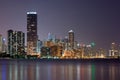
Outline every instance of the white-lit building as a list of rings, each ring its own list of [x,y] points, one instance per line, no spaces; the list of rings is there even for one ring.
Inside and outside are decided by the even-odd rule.
[[[111,44],[111,49],[109,51],[109,56],[118,56],[119,54],[118,48],[116,43],[114,42],[112,43]]]

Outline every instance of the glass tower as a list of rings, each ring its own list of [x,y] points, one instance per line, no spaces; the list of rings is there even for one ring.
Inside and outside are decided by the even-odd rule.
[[[37,33],[37,12],[27,12],[27,53],[28,55],[32,55],[32,54],[36,53],[37,42],[38,38]]]
[[[68,39],[70,48],[72,48],[73,50],[74,46],[74,34],[73,30],[70,30],[68,34],[70,35],[68,37],[70,38]]]

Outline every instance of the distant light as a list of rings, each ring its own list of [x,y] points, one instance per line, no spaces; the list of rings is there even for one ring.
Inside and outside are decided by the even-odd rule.
[[[27,14],[37,14],[37,12],[27,12]]]
[[[65,39],[68,39],[68,36],[65,36]]]
[[[91,44],[92,48],[93,47],[96,45],[93,41]]]
[[[92,46],[90,45],[85,46],[89,48]]]
[[[4,41],[7,39],[3,38],[3,42]]]
[[[116,42],[111,43],[114,45],[115,43]]]
[[[78,42],[77,46],[79,47],[80,45]]]
[[[84,47],[87,45],[83,44],[83,48]]]

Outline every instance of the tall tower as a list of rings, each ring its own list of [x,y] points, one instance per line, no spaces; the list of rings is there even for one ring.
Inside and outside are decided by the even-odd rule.
[[[7,51],[6,48],[7,48],[6,45],[6,39],[4,38],[2,38],[2,52],[6,52]]]
[[[13,47],[14,39],[13,34],[13,30],[8,30],[8,55],[9,53],[12,57],[12,54],[15,54],[13,53],[14,49]]]
[[[24,48],[25,40],[25,36],[23,32],[19,31],[8,30],[8,53],[12,56],[17,55],[15,54],[19,55],[24,54]]]
[[[37,42],[38,38],[37,33],[37,12],[27,12],[27,53],[28,55],[32,55],[32,54],[36,53]]]
[[[69,34],[68,39],[69,44],[70,48],[72,48],[73,50],[74,46],[74,34],[73,30],[70,30],[68,34]]]
[[[21,31],[15,31],[14,34],[14,39],[15,37],[14,42],[15,42],[14,45],[15,51],[16,51],[18,55],[24,54],[25,50],[25,44],[24,46],[25,42],[25,34]]]

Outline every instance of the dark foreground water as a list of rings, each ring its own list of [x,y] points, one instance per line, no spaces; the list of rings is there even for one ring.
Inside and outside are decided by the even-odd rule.
[[[31,60],[0,60],[0,80],[120,80],[120,63],[119,61],[115,62],[113,61],[112,63],[111,61],[107,62],[103,61],[103,62],[96,61],[98,62],[92,62],[87,61],[83,62],[79,61],[49,61]]]

